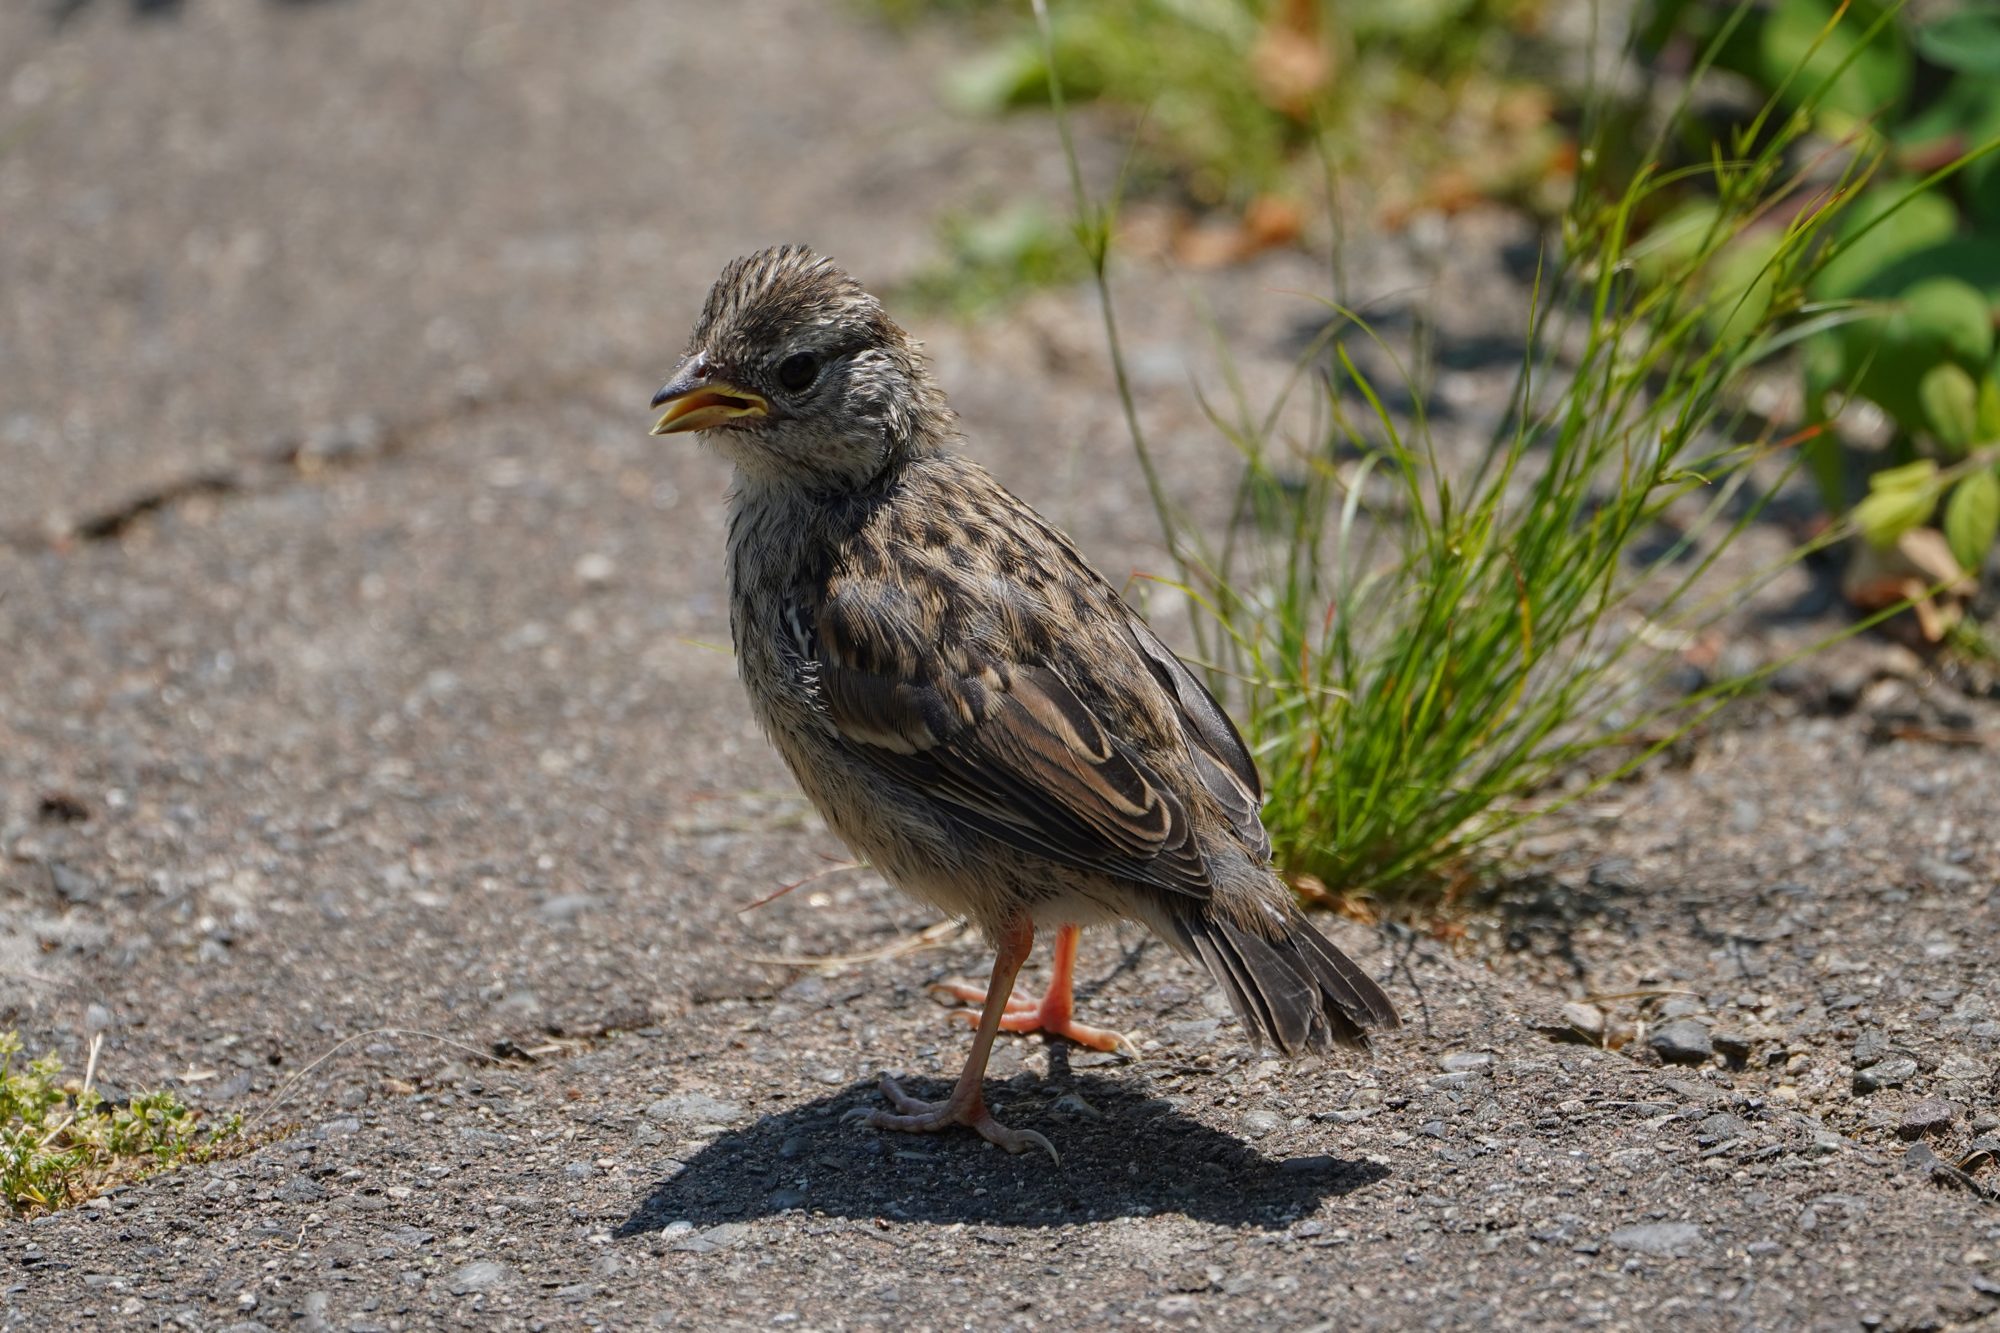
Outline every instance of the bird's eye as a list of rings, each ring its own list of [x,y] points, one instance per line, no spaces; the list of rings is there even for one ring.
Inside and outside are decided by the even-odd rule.
[[[820,369],[820,360],[814,353],[801,351],[788,356],[777,367],[777,378],[781,387],[794,392],[807,388],[816,378]]]

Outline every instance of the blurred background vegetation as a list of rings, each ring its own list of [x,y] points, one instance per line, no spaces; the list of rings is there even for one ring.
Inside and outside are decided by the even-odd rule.
[[[1857,319],[1811,340],[1797,363],[1813,418],[1837,416],[1831,402],[1851,394],[1880,411],[1856,422],[1859,451],[1830,432],[1809,451],[1828,510],[1842,514],[1871,491],[1900,496],[1930,470],[1893,471],[1920,458],[1962,459],[1978,437],[2000,435],[2000,370],[1996,370],[1992,313],[2000,297],[2000,157],[1979,153],[2000,134],[2000,5],[1947,3],[1910,7],[1838,0],[1782,0],[1768,5],[1662,0],[1631,14],[1634,65],[1608,89],[1598,11],[1548,0],[1134,0],[1053,9],[1053,68],[1072,102],[1095,102],[1121,120],[1135,144],[1126,197],[1168,199],[1180,210],[1168,237],[1133,238],[1197,266],[1227,262],[1268,246],[1304,242],[1308,226],[1359,205],[1393,228],[1419,212],[1499,202],[1555,219],[1570,205],[1588,113],[1609,160],[1594,164],[1593,185],[1616,191],[1641,168],[1703,162],[1745,126],[1779,133],[1765,106],[1794,114],[1811,102],[1811,134],[1796,151],[1869,160],[1872,174],[1847,216],[1843,239],[1869,231],[1818,277],[1814,299],[1876,303],[1881,319]],[[1077,279],[1084,267],[1063,218],[1023,203],[940,225],[949,264],[916,284],[918,295],[969,313],[1025,287]],[[948,70],[941,83],[951,104],[983,115],[1047,105],[1049,70],[1025,7],[1010,0],[871,0],[895,23],[954,22],[983,35],[982,53]],[[1952,493],[1863,509],[1871,539],[1885,545],[1939,515],[1957,564],[1975,570],[2000,514],[2000,480],[1969,474]],[[1712,191],[1696,179],[1651,199],[1637,230],[1690,238],[1714,221]],[[1785,219],[1769,217],[1720,255],[1710,279],[1723,283],[1760,270]],[[1661,101],[1687,93],[1699,110],[1677,120],[1663,160],[1641,161],[1645,122]],[[1917,189],[1929,174],[1967,157],[1963,171]],[[1326,209],[1329,183],[1352,185]]]
[[[1110,122],[1132,149],[1114,199],[1078,197],[1067,215],[1027,200],[941,221],[943,261],[907,294],[965,315],[1039,285],[1098,278],[1116,359],[1106,264],[1119,254],[1212,268],[1286,245],[1340,255],[1344,222],[1386,230],[1480,206],[1519,211],[1546,236],[1514,409],[1480,458],[1443,458],[1427,430],[1422,385],[1374,385],[1349,354],[1376,340],[1363,317],[1334,305],[1293,390],[1318,395],[1325,434],[1303,444],[1277,436],[1268,404],[1215,418],[1246,459],[1237,513],[1253,534],[1205,538],[1155,495],[1214,683],[1240,699],[1273,790],[1266,816],[1302,891],[1435,899],[1526,821],[1623,775],[1762,679],[1763,670],[1662,697],[1662,647],[1711,630],[1772,570],[1735,571],[1718,593],[1712,568],[1749,524],[1788,495],[1794,562],[1838,563],[1851,613],[1833,637],[1881,624],[1928,652],[1991,659],[1976,594],[2000,536],[2000,154],[2000,4],[1662,0],[1634,7],[1523,0],[1161,0],[1050,5],[1042,24],[1010,0],[871,0],[889,22],[952,25],[977,51],[941,76],[950,103],[985,117],[1050,106],[1051,93]]]

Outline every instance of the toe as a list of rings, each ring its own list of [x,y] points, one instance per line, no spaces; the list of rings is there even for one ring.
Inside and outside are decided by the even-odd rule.
[[[1042,1025],[1041,1030],[1048,1034],[1061,1037],[1078,1045],[1096,1050],[1110,1052],[1136,1049],[1135,1044],[1123,1034],[1110,1029],[1095,1027],[1071,1021],[1067,1023]]]
[[[931,993],[952,998],[964,1003],[976,1006],[983,1006],[986,996],[986,988],[965,981],[951,980],[931,983],[928,988]]]
[[[1056,1166],[1061,1167],[1060,1156],[1050,1141],[1046,1137],[1035,1131],[1014,1129],[1001,1124],[987,1112],[972,1122],[972,1126],[982,1137],[1013,1154],[1020,1154],[1032,1146],[1046,1152]]]
[[[912,1096],[905,1092],[896,1080],[885,1074],[880,1077],[878,1086],[881,1094],[903,1115],[920,1115],[932,1110],[934,1104]],[[879,1117],[882,1112],[870,1112],[871,1115]]]

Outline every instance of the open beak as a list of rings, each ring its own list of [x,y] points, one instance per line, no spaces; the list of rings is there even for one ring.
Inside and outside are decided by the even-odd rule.
[[[692,373],[678,375],[655,395],[651,406],[666,409],[649,433],[656,436],[709,429],[738,418],[767,416],[770,404],[763,396],[719,379]]]

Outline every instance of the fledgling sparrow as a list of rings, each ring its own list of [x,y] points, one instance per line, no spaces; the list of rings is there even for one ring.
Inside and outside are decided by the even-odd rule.
[[[1211,973],[1248,1030],[1289,1055],[1367,1043],[1367,1031],[1399,1023],[1383,990],[1306,921],[1271,865],[1258,774],[1236,729],[1206,689],[1057,530],[954,449],[960,433],[916,345],[857,282],[811,250],[789,245],[733,260],[710,291],[683,359],[652,405],[663,410],[653,434],[700,432],[734,464],[727,549],[731,621],[739,671],[758,719],[831,829],[901,889],[983,929],[996,954],[971,1053],[950,1096],[933,1104],[910,1097],[885,1074],[880,1089],[897,1110],[866,1114],[876,1127],[924,1132],[962,1123],[1009,1151],[1051,1146],[1041,1134],[1002,1126],[984,1105],[981,1080],[997,1030],[1039,1030],[1109,1049],[1118,1037],[1073,1020],[1070,977],[1079,927],[1134,919]],[[1009,1003],[1037,926],[1057,930],[1054,980],[1040,1004]]]

